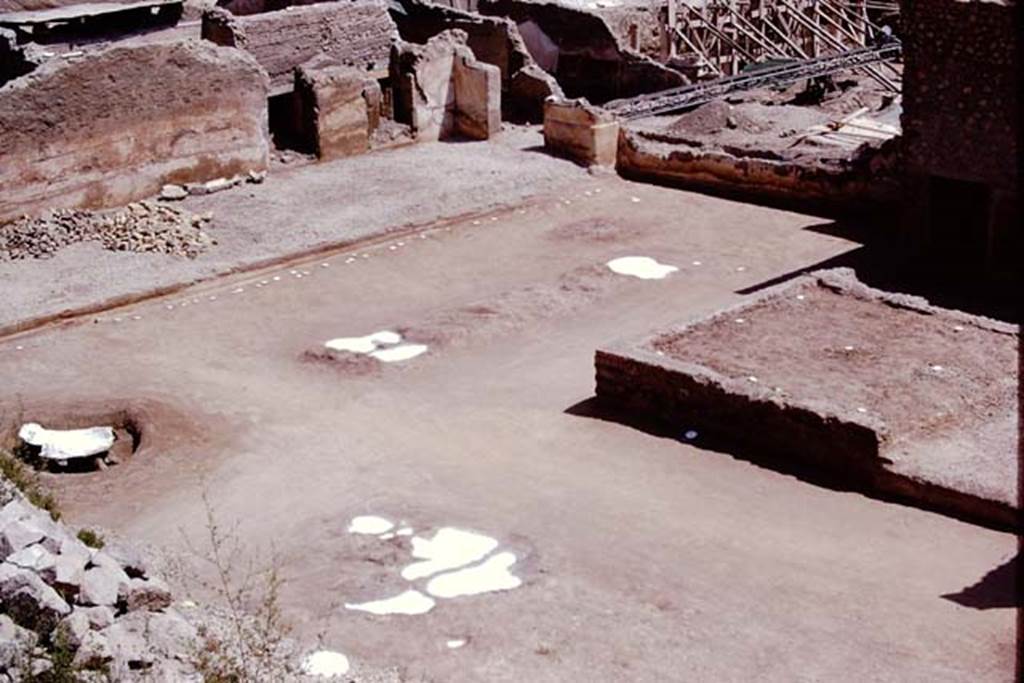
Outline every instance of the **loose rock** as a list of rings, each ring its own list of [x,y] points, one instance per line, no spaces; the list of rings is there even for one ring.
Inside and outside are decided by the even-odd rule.
[[[100,242],[105,249],[113,251],[152,252],[194,258],[216,242],[199,228],[204,219],[196,220],[194,215],[178,208],[151,202],[139,202],[115,211],[100,212],[83,210],[63,209],[45,212],[34,218],[28,216],[0,226],[0,262],[32,258],[48,258],[63,247],[79,242],[90,241]]]

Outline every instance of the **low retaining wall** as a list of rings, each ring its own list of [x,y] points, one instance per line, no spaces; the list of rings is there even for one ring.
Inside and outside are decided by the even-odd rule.
[[[200,182],[268,167],[267,106],[267,78],[260,66],[244,52],[198,42],[108,48],[71,60],[53,60],[0,88],[0,222],[48,208],[97,208],[115,206],[156,194],[164,183]]]
[[[622,127],[618,143],[617,170],[627,178],[659,182],[683,187],[757,198],[816,203],[862,209],[897,203],[900,196],[898,138],[876,149],[868,149],[847,159],[820,160],[808,157],[791,160],[733,154],[725,150],[699,149],[661,138],[656,135]]]
[[[1018,327],[931,306],[919,298],[881,292],[859,284],[848,269],[815,272],[762,292],[740,305],[596,350],[596,397],[607,406],[669,425],[681,436],[690,429],[700,439],[754,460],[794,465],[829,474],[843,485],[1001,528],[1018,528],[1021,521],[1017,498],[1013,389],[1005,390],[1010,369],[986,366],[977,356],[982,345],[964,351],[963,368],[928,369],[929,352],[938,352],[937,335],[960,334],[968,345],[986,337],[1001,358],[1014,356]],[[802,335],[807,352],[832,358],[829,343],[847,343],[853,332],[829,329],[812,334],[807,329],[823,329],[812,306],[819,293],[837,294],[870,309],[871,316],[914,317],[932,321],[928,332],[918,331],[910,349],[893,350],[903,358],[919,346],[923,372],[988,373],[979,395],[958,398],[957,374],[929,391],[946,392],[937,404],[949,406],[963,400],[970,408],[965,417],[952,408],[955,425],[944,422],[935,430],[906,426],[901,399],[883,398],[866,408],[850,401],[887,392],[877,388],[878,377],[858,375],[857,386],[843,391],[814,374],[792,377],[792,357],[779,355],[778,330],[790,327],[793,335]],[[768,331],[737,332],[725,357],[713,351],[721,341],[701,341],[699,334],[710,329],[748,329],[774,315],[779,322]],[[761,377],[733,376],[734,372],[715,369],[731,355],[751,360]],[[863,349],[839,346],[839,354],[869,353],[873,365],[885,365],[885,341]],[[847,363],[855,371],[857,356],[828,362]],[[983,433],[984,446],[965,448]],[[926,381],[911,371],[914,382]],[[788,373],[790,385],[780,378]]]

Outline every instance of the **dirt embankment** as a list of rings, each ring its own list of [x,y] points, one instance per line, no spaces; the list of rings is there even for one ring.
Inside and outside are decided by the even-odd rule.
[[[680,115],[644,119],[624,126],[620,135],[618,169],[628,177],[660,181],[750,196],[846,205],[870,206],[894,203],[899,194],[898,105],[862,82],[851,81],[824,95],[809,93],[801,87],[780,91],[756,91],[711,102]]]

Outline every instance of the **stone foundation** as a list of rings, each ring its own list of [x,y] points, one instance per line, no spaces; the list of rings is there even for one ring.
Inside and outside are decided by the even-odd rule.
[[[1018,327],[935,307],[920,298],[877,291],[860,284],[848,269],[816,272],[763,291],[743,303],[707,317],[669,326],[645,336],[602,347],[596,354],[596,395],[606,406],[671,426],[681,436],[753,460],[800,468],[838,478],[842,485],[1003,528],[1020,526],[1016,479],[1016,374],[1002,363],[1015,357]],[[900,340],[865,332],[865,327],[901,329]]]

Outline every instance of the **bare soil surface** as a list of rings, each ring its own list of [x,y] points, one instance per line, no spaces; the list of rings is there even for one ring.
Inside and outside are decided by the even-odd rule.
[[[782,160],[815,159],[822,161],[848,159],[851,155],[851,147],[823,144],[815,138],[805,137],[808,129],[838,121],[863,109],[870,118],[899,127],[900,108],[874,81],[864,76],[846,76],[837,80],[830,91],[816,99],[809,99],[803,82],[784,89],[755,89],[710,102],[682,114],[657,116],[630,123],[630,128],[652,135],[659,140],[699,149],[725,151],[736,156]]]
[[[855,244],[821,232],[822,219],[605,177],[575,176],[572,191],[552,183],[565,169],[549,158],[488,147],[496,161],[476,156],[471,169],[440,165],[452,146],[410,151],[407,189],[374,159],[298,170],[280,183],[294,192],[286,205],[268,194],[211,196],[193,210],[219,209],[240,254],[248,236],[253,250],[319,238],[370,233],[474,199],[497,204],[547,185],[548,193],[510,208],[252,274],[226,277],[175,294],[0,340],[0,374],[6,382],[0,410],[6,420],[29,419],[40,410],[97,413],[102,405],[140,407],[141,447],[129,461],[103,472],[46,478],[59,489],[69,522],[102,526],[175,552],[204,534],[203,488],[224,524],[236,521],[244,546],[254,555],[275,545],[288,580],[282,604],[300,637],[349,654],[354,670],[396,668],[409,681],[1007,681],[1013,676],[1014,616],[1000,591],[1017,539],[932,513],[815,486],[735,458],[613,422],[586,417],[573,408],[593,396],[593,350],[606,342],[741,301],[737,291],[847,251]],[[388,540],[346,533],[350,519],[367,513],[409,523],[421,535],[448,524],[484,533],[518,556],[512,570],[524,583],[514,590],[442,600],[425,616],[375,616],[345,609],[345,604],[387,597],[409,586],[397,573],[411,560],[408,536]],[[432,346],[420,357],[354,374],[307,355],[328,339],[389,329],[419,334]],[[602,271],[608,259],[643,255],[680,268],[663,280],[641,280]],[[431,192],[437,177],[482,175],[505,159],[514,171],[468,182],[466,193]],[[134,274],[154,267],[148,257],[130,254]],[[53,272],[25,270],[25,277],[51,278]],[[22,284],[21,311],[33,310]],[[346,183],[377,191],[352,194]]]
[[[1017,334],[994,330],[981,320],[952,315],[928,314],[882,301],[811,284],[787,289],[782,294],[690,327],[683,333],[657,339],[651,346],[673,358],[708,367],[727,377],[755,381],[778,392],[786,400],[835,406],[837,414],[862,415],[881,424],[885,458],[893,461],[892,469],[915,478],[1013,506],[1017,506]]]
[[[218,244],[192,260],[165,254],[140,255],[105,251],[99,244],[80,243],[61,249],[45,262],[0,262],[0,284],[6,303],[0,310],[0,329],[21,320],[55,314],[116,297],[193,282],[295,252],[351,242],[448,217],[509,205],[543,191],[587,177],[585,169],[542,153],[522,150],[543,144],[536,129],[511,128],[490,142],[435,143],[407,146],[329,163],[276,168],[261,185],[246,184],[211,195],[192,197],[170,205],[195,214],[212,213],[213,219],[202,228]]]

